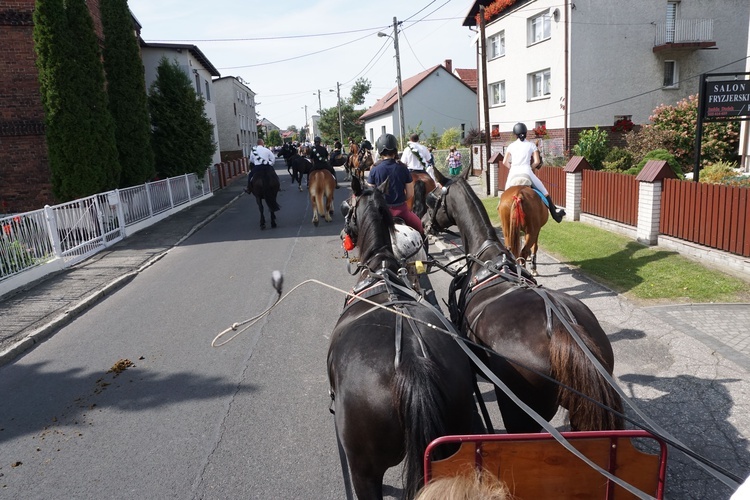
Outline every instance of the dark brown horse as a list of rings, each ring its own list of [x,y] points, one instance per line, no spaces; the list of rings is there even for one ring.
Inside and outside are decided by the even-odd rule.
[[[539,232],[548,220],[549,211],[537,192],[529,186],[511,186],[501,194],[497,209],[501,224],[506,246],[522,265],[527,266],[532,275],[538,275],[536,263]],[[521,243],[521,233],[523,233],[523,247]]]
[[[424,452],[430,441],[441,435],[470,433],[473,429],[472,369],[467,356],[452,338],[424,324],[444,325],[447,321],[437,310],[417,301],[416,297],[396,275],[401,264],[391,251],[391,234],[394,222],[380,190],[363,190],[356,179],[352,184],[354,203],[348,210],[345,231],[359,249],[361,273],[354,290],[358,297],[348,300],[332,334],[327,363],[337,436],[350,470],[356,495],[360,500],[383,499],[382,482],[386,470],[404,461],[404,499],[412,499],[421,485]],[[359,299],[365,298],[387,308],[381,308]]]
[[[297,148],[293,145],[289,143],[284,143],[278,153],[278,156],[282,156],[285,160],[288,172],[289,172],[292,179],[292,184],[298,183],[299,192],[303,190],[301,184],[304,175],[309,174],[312,164],[308,159],[298,154]]]
[[[450,296],[451,318],[469,338],[490,348],[500,355],[486,358],[488,366],[522,400],[548,421],[556,414],[559,405],[567,409],[571,428],[575,430],[610,430],[623,428],[622,418],[544,377],[550,377],[617,411],[622,412],[622,399],[580,348],[564,325],[561,316],[565,318],[607,372],[613,373],[614,357],[610,342],[591,310],[579,300],[561,292],[537,287],[531,280],[518,278],[514,271],[514,257],[501,243],[484,207],[472,188],[461,175],[450,182],[437,172],[436,176],[444,188],[441,192],[428,199],[430,221],[426,225],[432,232],[445,230],[455,225],[459,229],[467,259],[467,270],[455,278],[450,288],[458,293]],[[496,389],[498,403],[506,429],[510,432],[539,432],[540,426],[500,390]]]
[[[254,195],[260,212],[260,229],[266,229],[266,222],[263,205],[264,199],[270,212],[271,222],[271,228],[277,228],[275,212],[281,209],[276,199],[280,188],[280,184],[278,176],[274,170],[270,167],[262,168],[254,167],[256,170],[246,191]]]

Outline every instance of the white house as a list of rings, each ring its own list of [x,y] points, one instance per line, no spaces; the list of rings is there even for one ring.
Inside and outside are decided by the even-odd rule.
[[[220,73],[200,50],[197,46],[189,44],[157,43],[141,42],[141,54],[144,66],[147,90],[156,79],[158,65],[163,57],[176,62],[194,84],[197,95],[203,99],[206,115],[213,125],[214,131],[214,142],[218,145],[212,160],[212,164],[220,163],[219,137],[213,91],[212,77],[220,77]]]
[[[484,5],[491,18],[485,22],[487,75],[479,74],[479,103],[483,98],[482,93],[488,90],[490,127],[507,140],[515,122],[524,122],[529,128],[544,125],[558,153],[569,150],[577,141],[578,131],[598,125],[609,128],[619,119],[626,118],[637,124],[647,124],[651,113],[659,104],[673,104],[689,95],[698,93],[700,74],[712,72],[744,72],[747,54],[750,4],[747,0],[723,0],[719,2],[701,0],[475,0],[462,24],[476,29],[479,6]],[[481,106],[479,123],[486,123]],[[481,67],[481,52],[479,48],[477,66]]]
[[[256,144],[258,139],[255,100],[255,94],[240,77],[229,76],[213,79],[213,85],[219,136],[219,147],[222,162],[248,156],[251,148]]]
[[[473,128],[477,128],[476,103],[476,93],[469,85],[454,74],[451,61],[446,59],[445,65],[437,65],[402,81],[403,110],[405,133],[418,127],[428,135],[434,130],[439,134],[450,128],[458,128],[464,134]],[[393,89],[380,99],[359,118],[364,121],[366,137],[374,144],[377,138],[384,133],[392,133],[398,137],[400,133],[397,87]]]

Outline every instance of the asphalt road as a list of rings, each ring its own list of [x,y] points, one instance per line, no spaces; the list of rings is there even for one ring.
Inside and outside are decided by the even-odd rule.
[[[253,327],[225,347],[211,348],[211,339],[228,326],[262,312],[277,299],[269,278],[272,270],[283,271],[285,293],[311,278],[348,290],[356,280],[347,273],[338,235],[343,222],[337,211],[333,223],[312,227],[308,197],[289,186],[285,170],[278,168],[284,183],[278,229],[260,231],[254,198],[242,196],[224,212],[122,288],[68,324],[49,339],[0,371],[0,496],[10,498],[201,498],[344,498],[328,396],[325,363],[329,337],[343,304],[344,296],[314,283],[302,284]],[[749,426],[750,384],[746,370],[708,346],[546,256],[540,256],[540,282],[550,288],[561,289],[583,300],[596,314],[614,345],[617,379],[638,406],[691,447],[743,477],[750,471]],[[675,451],[670,456],[667,498],[723,499],[732,493]],[[398,469],[387,474],[387,496],[400,497]],[[445,297],[449,277],[438,273],[431,278],[439,296]],[[108,371],[127,358],[134,364],[118,374]],[[348,191],[336,190],[337,206]],[[554,423],[564,429],[562,411]]]

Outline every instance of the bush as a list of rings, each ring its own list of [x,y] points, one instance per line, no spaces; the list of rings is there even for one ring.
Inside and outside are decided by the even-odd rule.
[[[618,172],[625,171],[633,167],[634,161],[633,154],[626,149],[615,147],[610,150],[603,162],[603,166],[604,170]]]
[[[598,126],[593,129],[580,132],[578,143],[573,147],[574,155],[583,156],[588,162],[591,167],[596,170],[601,170],[603,166],[602,163],[608,152],[607,143],[608,136],[606,131],[602,130],[600,130]]]
[[[485,136],[484,132],[476,128],[472,128],[467,132],[465,137],[462,143],[463,146],[469,147],[474,144],[484,144],[485,140]]]
[[[684,179],[681,167],[674,155],[664,149],[658,149],[650,152],[634,167],[627,170],[625,173],[628,174],[636,175],[641,172],[646,163],[650,160],[663,160],[667,162],[672,170],[677,176],[680,179]]]
[[[699,176],[700,182],[704,183],[728,185],[729,186],[737,186],[750,187],[750,177],[742,175],[738,170],[736,163],[720,161],[707,166],[701,169]]]
[[[456,127],[446,129],[443,133],[437,146],[442,149],[448,149],[452,146],[458,145],[460,141],[460,130]]]

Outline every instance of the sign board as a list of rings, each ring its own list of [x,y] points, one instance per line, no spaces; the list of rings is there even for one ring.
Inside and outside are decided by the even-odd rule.
[[[708,120],[715,119],[746,119],[750,118],[750,80],[725,80],[723,81],[710,81],[706,82],[705,93],[705,110],[704,119]]]

